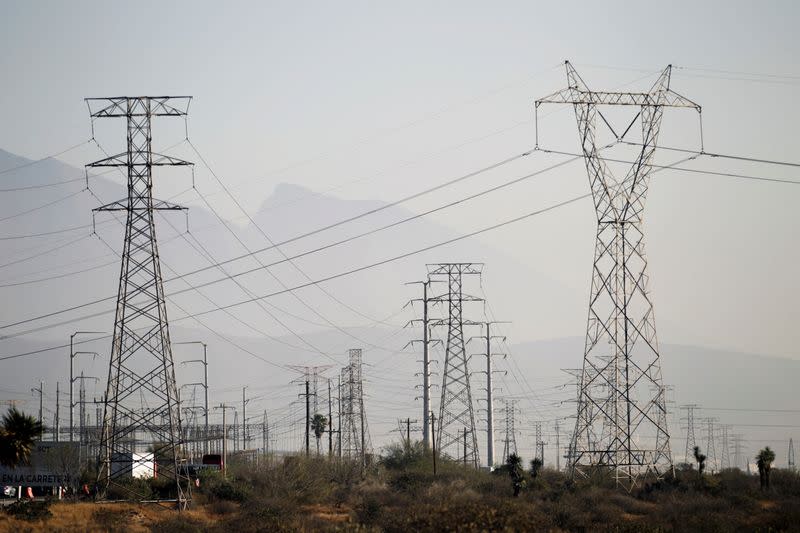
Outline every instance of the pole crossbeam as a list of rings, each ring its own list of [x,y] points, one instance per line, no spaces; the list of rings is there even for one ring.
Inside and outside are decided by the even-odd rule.
[[[536,109],[544,103],[571,104],[575,112],[581,145],[597,218],[597,230],[583,366],[579,379],[576,425],[570,445],[569,469],[572,475],[588,475],[599,467],[611,468],[617,483],[631,490],[643,475],[662,476],[672,465],[665,397],[653,307],[648,288],[647,261],[644,246],[643,213],[663,111],[666,107],[681,107],[701,111],[700,106],[670,89],[671,65],[665,69],[647,93],[591,91],[570,63],[565,62],[568,88],[536,101]],[[598,152],[596,125],[598,115],[618,141],[622,141],[639,121],[642,140],[635,160],[622,180],[615,177]],[[636,106],[638,111],[620,135],[600,111],[600,106]]]
[[[130,478],[137,454],[153,453],[153,461],[143,465],[158,473],[159,478],[173,480],[178,508],[185,507],[191,495],[188,479],[180,468],[183,452],[181,417],[154,221],[154,210],[178,208],[153,199],[152,166],[157,165],[183,165],[188,163],[152,154],[151,118],[155,116],[186,116],[190,97],[117,97],[86,100],[92,117],[125,117],[127,124],[127,152],[86,166],[121,166],[127,169],[127,198],[100,208],[94,211],[124,210],[128,213],[122,257],[115,320],[104,411],[97,482],[105,496],[113,484],[129,494],[130,499],[141,499],[142,495],[135,494],[124,481]]]

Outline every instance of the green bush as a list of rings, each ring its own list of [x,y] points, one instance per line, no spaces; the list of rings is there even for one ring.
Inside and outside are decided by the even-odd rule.
[[[50,509],[50,501],[18,501],[4,507],[5,513],[15,518],[28,521],[35,521],[45,519],[52,516]]]

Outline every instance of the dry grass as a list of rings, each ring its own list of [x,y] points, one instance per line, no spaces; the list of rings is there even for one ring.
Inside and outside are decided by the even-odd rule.
[[[607,531],[612,532],[723,531],[800,531],[800,476],[787,472],[777,474],[771,491],[759,491],[758,479],[736,471],[698,479],[695,472],[626,493],[601,481],[569,484],[561,473],[545,470],[514,499],[509,474],[480,472],[445,463],[434,478],[424,456],[406,462],[395,456],[393,463],[373,466],[362,474],[361,467],[318,459],[294,458],[282,464],[233,470],[227,480],[215,475],[203,479],[200,490],[194,491],[192,509],[182,514],[152,505],[73,503],[53,503],[49,518],[26,520],[0,513],[0,532],[73,531],[191,532],[198,531],[245,533],[251,531],[382,531],[388,533],[414,531]]]
[[[89,502],[60,502],[50,505],[51,517],[44,519],[30,521],[14,518],[0,511],[0,532],[49,532],[56,531],[65,533],[102,532],[114,532],[149,533],[162,522],[174,520],[176,512],[153,504],[110,503],[106,504]],[[212,527],[215,520],[204,507],[192,508],[181,516],[187,520]]]

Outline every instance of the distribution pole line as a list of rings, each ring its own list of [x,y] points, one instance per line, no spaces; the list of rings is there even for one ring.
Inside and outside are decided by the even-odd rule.
[[[78,331],[70,335],[69,351],[70,349],[69,358],[70,375],[69,394],[69,441],[73,442],[74,423],[73,419],[74,415],[74,407],[75,403],[73,398],[74,390],[74,359],[77,354],[74,350],[74,338],[79,335],[90,334],[100,334],[104,332],[90,331]],[[97,352],[77,352],[87,354],[92,353],[96,356]]]
[[[587,476],[600,465],[611,470],[617,483],[629,489],[639,486],[645,476],[660,478],[673,466],[653,307],[648,291],[647,260],[644,249],[643,213],[664,108],[688,108],[700,112],[700,106],[670,89],[671,65],[665,69],[649,92],[621,92],[591,91],[567,60],[565,64],[568,87],[536,101],[536,114],[541,104],[569,104],[575,112],[597,220],[597,230],[583,367],[575,428],[572,439],[570,473]],[[636,122],[640,122],[643,147],[623,179],[616,178],[598,153],[596,125],[598,115],[618,142],[622,141]],[[631,106],[637,113],[620,135],[599,109],[606,106]],[[538,120],[535,140],[538,147]]]
[[[431,282],[430,278],[426,281],[411,282],[406,284],[420,284],[423,288],[423,295],[421,299],[412,299],[405,305],[413,305],[414,302],[422,302],[423,310],[423,315],[422,319],[412,319],[407,324],[412,326],[418,322],[422,324],[423,336],[421,340],[417,339],[411,340],[406,346],[421,342],[423,347],[422,373],[423,383],[422,387],[423,393],[423,443],[425,450],[430,449],[430,432],[429,415],[431,411],[430,398],[430,390],[431,386],[430,381],[431,374],[430,367],[430,348],[431,342],[441,342],[437,340],[431,341],[430,334],[429,304],[430,300],[428,292]]]
[[[485,343],[485,352],[477,355],[483,355],[486,359],[486,368],[485,372],[486,376],[487,428],[487,465],[490,469],[494,468],[495,455],[494,448],[495,435],[494,432],[494,403],[493,398],[494,392],[493,375],[496,371],[493,368],[493,357],[501,355],[505,358],[505,354],[495,353],[491,350],[492,339],[499,339],[505,342],[506,336],[491,336],[491,326],[495,324],[504,324],[510,322],[496,321],[487,321],[482,324],[485,326],[485,335],[474,337],[469,340],[479,339]]]
[[[120,97],[85,100],[92,118],[121,117],[127,121],[127,151],[92,163],[88,167],[126,167],[128,198],[96,208],[96,212],[126,211],[127,222],[119,285],[118,303],[105,403],[97,480],[104,495],[113,483],[129,493],[132,498],[143,497],[123,482],[127,470],[123,459],[135,453],[145,453],[152,442],[162,443],[160,454],[167,459],[159,462],[159,476],[174,483],[175,500],[179,509],[185,508],[190,498],[191,489],[188,479],[180,470],[178,464],[182,448],[182,431],[163,284],[158,256],[154,222],[154,210],[185,210],[181,206],[152,198],[152,166],[190,166],[189,162],[152,152],[151,118],[158,116],[186,116],[191,97]]]
[[[31,388],[31,392],[38,392],[39,398],[38,423],[43,424],[43,388],[44,384],[41,380],[39,388]]]

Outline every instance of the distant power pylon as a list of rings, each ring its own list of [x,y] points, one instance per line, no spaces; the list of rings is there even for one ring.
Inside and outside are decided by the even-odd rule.
[[[705,419],[707,427],[706,438],[705,443],[706,449],[705,453],[708,459],[709,471],[712,473],[716,472],[718,468],[714,435],[714,426],[715,418],[709,417]]]
[[[672,465],[666,410],[653,308],[649,295],[646,257],[644,247],[643,212],[663,110],[669,107],[689,108],[699,111],[701,107],[670,89],[671,66],[666,68],[648,92],[611,92],[590,90],[570,63],[566,62],[567,88],[536,101],[536,111],[541,104],[571,104],[576,114],[582,151],[589,178],[597,219],[597,233],[582,377],[572,449],[570,473],[586,475],[599,466],[612,468],[618,484],[630,488],[637,485],[640,475],[662,476]],[[596,124],[598,116],[612,133],[616,143],[622,143],[637,121],[641,121],[641,143],[636,143],[638,155],[623,179],[614,177],[602,157],[596,141]],[[632,106],[637,113],[621,134],[615,131],[600,109],[605,106]]]
[[[518,400],[507,400],[504,401],[504,418],[505,422],[504,426],[503,453],[503,464],[507,461],[509,455],[518,453],[516,439],[516,431],[515,426],[517,411],[516,405]]]
[[[721,425],[721,431],[722,449],[720,459],[720,469],[723,470],[731,468],[730,459],[729,442],[729,433],[728,435],[729,425]]]
[[[467,295],[463,291],[464,275],[481,275],[483,265],[474,263],[444,263],[428,265],[429,279],[446,278],[448,285],[448,292],[430,300],[448,304],[448,317],[433,323],[433,326],[447,326],[447,335],[441,395],[439,424],[437,430],[437,442],[442,454],[453,458],[466,457],[465,462],[477,467],[479,462],[477,437],[471,386],[471,373],[469,367],[464,332],[464,326],[477,326],[481,323],[463,319],[463,302],[482,301],[481,298]],[[467,437],[463,436],[466,427]]]
[[[86,99],[92,119],[111,117],[125,118],[127,123],[127,151],[87,165],[92,168],[107,167],[123,167],[127,169],[127,198],[96,208],[96,212],[126,212],[126,226],[107,388],[106,390],[98,474],[98,484],[105,491],[111,484],[131,476],[131,462],[134,453],[148,453],[156,443],[159,447],[158,477],[174,481],[178,506],[183,508],[190,496],[188,478],[178,469],[182,445],[182,429],[162,278],[153,216],[156,210],[185,210],[180,206],[153,198],[152,166],[186,166],[192,163],[152,152],[151,119],[156,116],[185,117],[192,97],[115,97]],[[138,494],[130,493],[131,498],[139,498]],[[123,490],[131,485],[121,483]]]
[[[682,419],[686,421],[686,429],[685,460],[686,464],[690,464],[694,461],[693,454],[694,447],[697,445],[695,426],[694,410],[698,407],[696,404],[688,404],[681,407],[687,411],[686,418]]]
[[[341,411],[342,423],[340,436],[341,440],[341,455],[352,458],[359,457],[363,464],[366,460],[366,456],[371,449],[371,445],[364,405],[362,365],[362,349],[349,349],[349,364],[341,370]]]
[[[788,461],[788,467],[791,471],[795,471],[796,467],[795,460],[795,452],[793,444],[793,440],[791,437],[789,440],[787,459]]]

